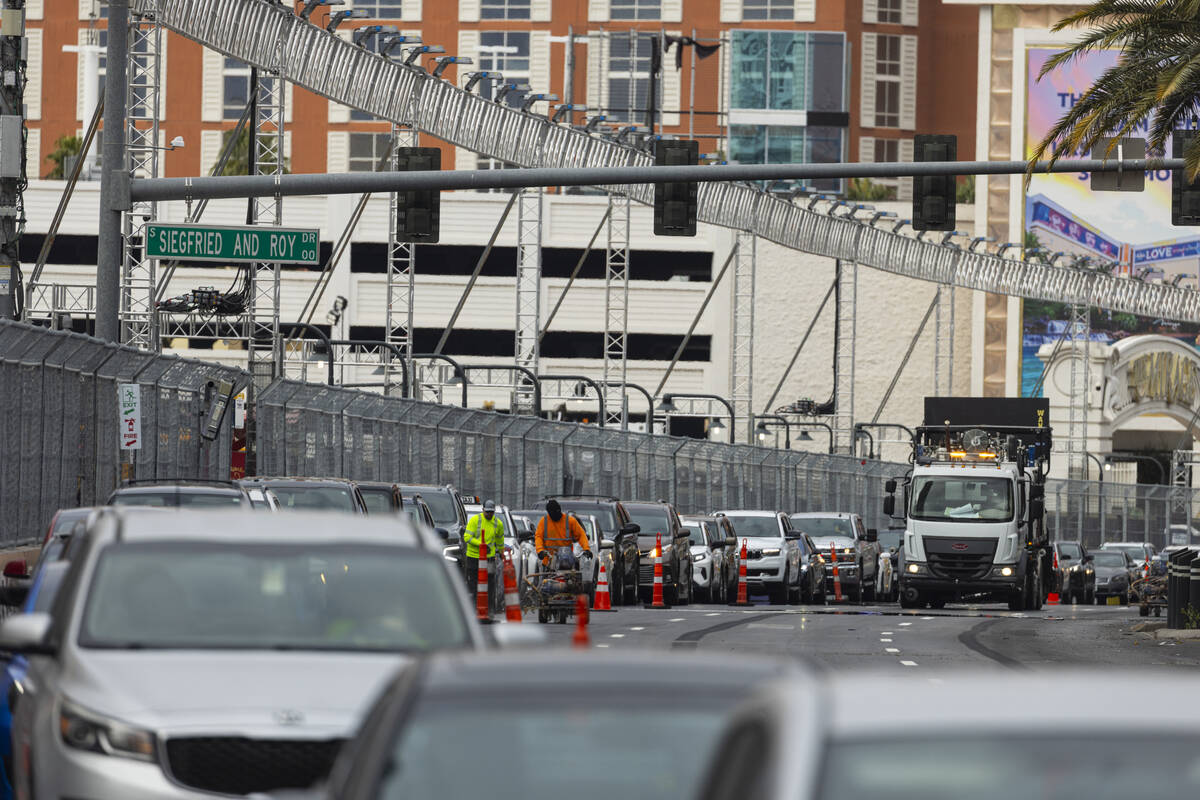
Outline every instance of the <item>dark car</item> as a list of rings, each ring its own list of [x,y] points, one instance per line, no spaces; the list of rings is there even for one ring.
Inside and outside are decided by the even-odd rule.
[[[251,508],[250,500],[243,488],[231,481],[189,479],[167,480],[127,480],[108,497],[107,505],[127,506],[207,508]]]
[[[704,602],[725,603],[736,596],[740,552],[733,528],[727,518],[711,516],[684,516],[681,521],[689,533],[693,560],[694,591],[698,599]]]
[[[630,525],[634,524],[624,504],[615,497],[605,496],[562,495],[553,497],[558,501],[564,512],[579,517],[595,516],[605,542],[612,542],[612,570],[608,577],[612,605],[632,604],[638,602],[639,590],[644,585],[650,585],[639,580],[640,557],[638,539]],[[527,512],[535,530],[545,511],[543,506],[542,510]],[[594,548],[598,553],[603,546],[603,542]]]
[[[783,663],[746,656],[718,657],[700,653],[517,651],[478,657],[468,654],[430,657],[400,671],[369,712],[357,737],[341,750],[326,787],[330,800],[382,800],[386,798],[463,798],[481,794],[499,798],[536,798],[673,800],[697,796],[723,721],[736,704],[749,697],[756,687],[775,676],[802,675]]]
[[[1095,602],[1100,603],[1104,602],[1110,597],[1118,598],[1121,605],[1128,604],[1131,573],[1135,568],[1135,564],[1125,550],[1101,549],[1090,554],[1095,575]]]
[[[1084,604],[1093,604],[1096,591],[1096,577],[1092,557],[1079,541],[1061,541],[1054,544],[1055,551],[1058,559],[1058,567],[1053,590],[1060,594],[1061,602],[1065,604],[1079,603]]]
[[[689,604],[693,596],[693,569],[689,532],[683,525],[674,507],[667,502],[626,502],[625,507],[634,523],[640,527],[637,538],[641,561],[639,577],[643,599],[649,600],[652,594],[656,548],[661,537],[662,576],[664,599],[669,604]]]
[[[800,538],[802,564],[801,569],[800,601],[805,604],[814,604],[823,605],[827,603],[828,585],[825,572],[825,559],[813,540],[806,534],[802,534]]]
[[[354,482],[339,478],[284,477],[253,477],[241,479],[238,484],[248,490],[258,488],[270,493],[278,511],[339,511],[356,514],[366,514],[368,509]]]
[[[833,576],[832,551],[836,551],[838,562],[838,576],[844,591],[857,602],[874,601],[879,577],[880,548],[877,533],[866,528],[859,514],[840,512],[810,512],[790,514],[793,527],[809,535],[826,556],[826,580],[831,583]]]
[[[438,526],[429,506],[419,494],[405,496],[401,494],[399,512],[406,515],[415,522],[421,524],[438,531]]]
[[[369,514],[399,513],[402,506],[402,494],[398,485],[384,482],[373,482],[357,481],[355,483],[366,506]]]
[[[451,485],[416,485],[408,484],[399,486],[403,498],[411,498],[419,495],[431,511],[436,527],[444,529],[448,535],[446,540],[452,544],[461,544],[462,535],[465,530],[468,519],[460,493]]]

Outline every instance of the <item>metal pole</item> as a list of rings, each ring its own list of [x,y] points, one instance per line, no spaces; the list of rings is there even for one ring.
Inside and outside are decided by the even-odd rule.
[[[119,342],[119,290],[123,257],[122,212],[130,207],[130,180],[126,171],[125,134],[126,115],[127,49],[129,10],[128,0],[110,0],[108,7],[108,21],[104,107],[103,162],[98,233],[96,306],[95,336],[109,342]]]
[[[557,313],[567,293],[571,289],[583,266],[586,259],[591,252],[595,242],[605,225],[612,211],[612,204],[606,207],[605,213],[576,264],[569,278],[567,283],[542,327],[539,333],[539,344],[546,333]]]
[[[586,383],[590,385],[596,393],[599,403],[598,427],[604,428],[605,402],[604,394],[599,384],[594,380],[586,376],[580,375],[563,375],[539,375],[538,378],[539,383],[543,381],[577,381]]]
[[[717,276],[710,286],[709,291],[697,312],[688,330],[676,351],[671,362],[654,392],[656,396],[661,394],[670,375],[680,359],[704,312],[737,253],[738,249],[736,245],[731,250],[729,255],[722,266]],[[731,427],[734,421],[731,408]]]
[[[573,26],[569,24],[566,39],[566,57],[564,83],[564,104],[569,106],[574,104],[574,87],[575,65],[574,40]]]
[[[794,353],[792,358],[780,379],[772,395],[764,407],[764,413],[769,411],[777,398],[786,380],[797,361],[819,318],[838,284],[836,279],[832,283],[812,319],[800,343]]]
[[[658,35],[652,35],[648,37],[651,45],[649,78],[648,84],[646,114],[646,127],[653,138],[657,114],[657,97],[658,73],[661,68],[661,62],[660,39]],[[631,58],[636,64],[636,49]]]
[[[479,258],[459,300],[434,350],[435,354],[440,354],[456,324],[468,298],[484,266],[494,247],[496,241],[519,195],[515,192],[510,194],[510,198],[501,215],[482,254]]]
[[[330,345],[353,347],[379,347],[390,351],[393,356],[399,360],[404,367],[401,374],[402,384],[402,397],[408,397],[408,377],[407,361],[399,347],[391,343],[362,339],[330,339]],[[350,386],[343,382],[342,386]],[[386,384],[369,384],[372,385],[387,385]]]
[[[415,362],[419,359],[440,360],[450,364],[455,370],[457,375],[461,377],[462,382],[461,399],[461,406],[466,408],[468,404],[468,395],[466,375],[460,363],[456,360],[448,356],[437,353],[430,353],[426,354],[413,354],[411,358],[414,368],[414,378],[415,380]],[[414,398],[418,400],[420,399],[419,385],[414,380],[413,391]]]

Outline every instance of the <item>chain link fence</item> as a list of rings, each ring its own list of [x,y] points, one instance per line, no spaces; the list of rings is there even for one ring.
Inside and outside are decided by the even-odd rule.
[[[226,413],[215,440],[202,437],[202,418],[213,383],[227,381],[237,390],[246,385],[249,375],[233,368],[170,356],[156,355],[74,334],[0,320],[0,546],[39,541],[56,509],[103,503],[122,478],[151,479],[176,478],[230,478],[232,413]],[[119,446],[118,384],[137,384],[140,388],[141,449],[122,451]]]
[[[492,497],[516,507],[530,507],[550,493],[614,495],[625,499],[668,500],[686,514],[736,508],[776,508],[789,511],[852,510],[877,529],[896,524],[882,514],[883,482],[908,472],[908,464],[622,431],[385,396],[357,390],[279,379],[260,392],[256,404],[258,473],[263,475],[336,476],[354,479],[454,485],[464,492]],[[233,414],[226,413],[215,441],[200,435],[207,390],[214,382],[228,381],[238,390],[250,383],[247,372],[223,366],[142,352],[73,334],[0,320],[0,545],[37,540],[56,508],[102,503],[123,477],[228,479],[230,473]],[[1197,492],[1189,487],[1050,479],[1046,492],[1047,524],[1055,540],[1079,540],[1091,548],[1109,540],[1150,541],[1159,547],[1200,541]],[[142,449],[119,450],[118,384],[137,383],[141,390]]]

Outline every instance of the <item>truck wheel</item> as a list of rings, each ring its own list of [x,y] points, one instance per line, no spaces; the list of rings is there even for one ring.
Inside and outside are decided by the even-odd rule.
[[[869,585],[863,589],[864,600],[872,603],[876,602],[878,595],[876,590],[875,579],[873,579]],[[860,571],[860,584],[866,581],[865,576],[864,577]]]
[[[921,607],[924,604],[919,590],[912,588],[907,588],[902,585],[900,591],[900,595],[899,600],[901,608],[908,609],[913,609]]]
[[[947,603],[946,599],[943,597],[937,597],[930,600],[928,604],[931,609],[944,609]]]
[[[1148,605],[1142,603],[1139,607],[1139,617],[1148,617],[1150,613],[1150,609]]]
[[[1025,594],[1023,589],[1017,589],[1010,592],[1008,599],[1008,607],[1010,611],[1023,611],[1025,604]]]
[[[1120,596],[1120,602],[1122,606],[1127,606],[1129,603],[1129,593],[1125,593]]]

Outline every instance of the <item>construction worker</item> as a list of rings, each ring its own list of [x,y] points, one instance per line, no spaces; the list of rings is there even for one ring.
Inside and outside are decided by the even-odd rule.
[[[564,515],[558,500],[550,499],[546,506],[547,515],[539,521],[535,534],[535,547],[544,565],[549,566],[551,556],[561,547],[572,548],[577,542],[585,552],[591,552],[585,530],[575,518]]]
[[[480,543],[486,544],[488,557],[491,567],[501,564],[504,550],[504,525],[502,519],[495,515],[495,502],[489,498],[483,504],[481,513],[475,515],[469,520],[463,535],[465,546],[464,558],[467,584],[470,596],[475,597],[477,590]],[[499,568],[489,568],[489,598],[492,593],[493,576],[499,576]]]

